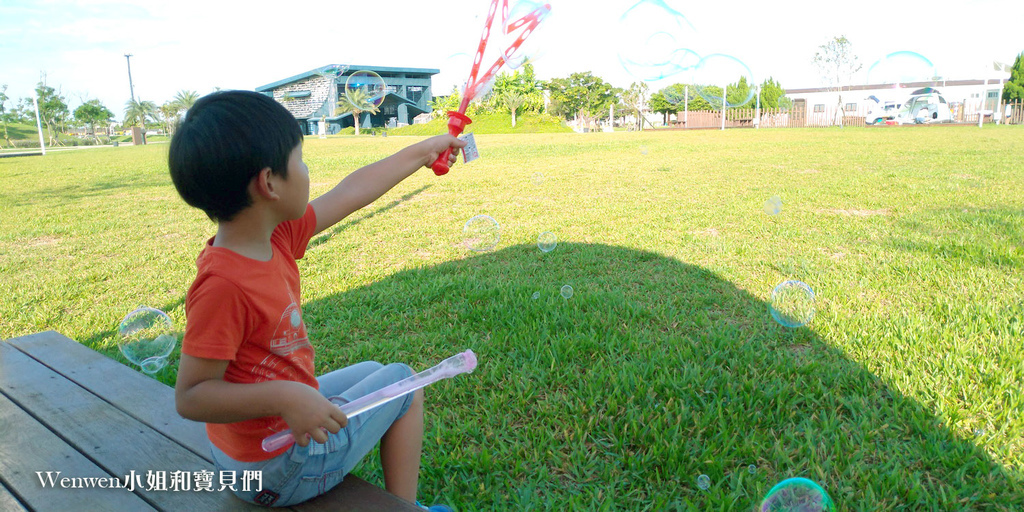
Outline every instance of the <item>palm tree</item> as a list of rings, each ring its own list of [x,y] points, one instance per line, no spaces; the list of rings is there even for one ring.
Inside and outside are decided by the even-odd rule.
[[[157,115],[158,109],[154,102],[150,101],[134,100],[127,100],[124,112],[126,123],[131,123],[145,129],[145,124],[148,119],[156,119]]]
[[[512,125],[513,129],[516,125],[516,114],[518,109],[523,106],[527,98],[526,96],[519,92],[508,90],[500,98],[503,105],[510,110],[511,114]]]
[[[174,96],[173,101],[179,105],[182,110],[189,110],[199,98],[199,94],[197,92],[188,90],[181,90]]]
[[[364,112],[375,114],[379,111],[378,106],[374,103],[372,95],[364,89],[354,89],[347,92],[344,98],[339,99],[337,105],[338,109],[335,110],[335,116],[339,112],[351,112],[353,116],[356,136],[360,134],[360,115]]]
[[[177,101],[167,101],[158,109],[163,119],[166,132],[169,136],[172,133],[180,118],[181,106]]]

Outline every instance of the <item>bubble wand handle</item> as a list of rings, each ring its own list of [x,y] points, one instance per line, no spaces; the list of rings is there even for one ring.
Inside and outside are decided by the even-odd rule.
[[[506,31],[523,29],[519,36],[506,48],[493,64],[482,76],[478,75],[492,27],[494,16],[497,10],[499,0],[492,0],[472,67],[457,111],[447,112],[449,119],[448,127],[450,135],[457,136],[462,133],[466,125],[472,122],[465,114],[470,102],[476,95],[496,74],[500,69],[518,50],[526,38],[550,11],[550,3],[508,23],[508,0],[502,0],[502,22],[499,29]],[[446,174],[449,170],[448,162],[452,151],[449,148],[442,152],[431,166],[434,173],[439,176]]]
[[[356,399],[350,402],[345,402],[339,395],[329,399],[337,405],[346,416],[350,418],[413,392],[426,386],[445,378],[450,378],[462,373],[472,372],[477,367],[477,358],[471,349],[445,359],[433,367]],[[291,445],[295,440],[290,430],[285,430],[267,437],[262,442],[262,449],[267,452],[272,452]]]

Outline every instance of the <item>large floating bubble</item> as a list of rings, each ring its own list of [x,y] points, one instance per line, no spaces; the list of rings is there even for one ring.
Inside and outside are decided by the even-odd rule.
[[[165,313],[157,309],[144,306],[140,306],[123,318],[119,325],[118,332],[119,336],[118,347],[123,356],[133,364],[137,365],[145,372],[151,374],[155,373],[167,365],[167,358],[173,350],[177,342],[177,335],[174,331],[172,319]]]
[[[776,286],[771,295],[770,302],[770,313],[774,320],[783,326],[793,328],[802,326],[811,321],[815,314],[815,294],[809,285],[797,280],[787,280]]]
[[[637,80],[647,82],[662,80],[677,75],[687,67],[696,64],[695,54],[685,49],[691,47],[695,40],[696,30],[679,8],[672,2],[664,0],[640,0],[631,6],[620,16],[617,31],[623,37],[619,43],[618,60],[625,70]]]
[[[477,252],[485,252],[494,248],[500,240],[500,226],[496,220],[487,215],[477,215],[468,220],[463,227],[466,247],[471,250]]]
[[[912,82],[927,82],[935,79],[937,71],[933,63],[926,57],[918,53],[910,51],[897,51],[889,54],[872,64],[867,70],[867,84],[891,84],[895,86]]]
[[[696,94],[708,102],[713,109],[732,108],[743,106],[750,102],[754,97],[756,85],[753,74],[748,66],[741,60],[733,56],[719,53],[703,56],[697,65],[688,68],[687,74],[689,83],[693,84]],[[723,102],[723,88],[725,93]]]
[[[350,105],[360,110],[369,112],[376,111],[382,103],[387,93],[387,87],[382,77],[373,71],[356,71],[346,79],[345,95]]]
[[[766,495],[761,504],[760,512],[831,512],[835,511],[835,506],[827,492],[820,486],[811,480],[804,478],[791,478],[781,482],[773,487]]]

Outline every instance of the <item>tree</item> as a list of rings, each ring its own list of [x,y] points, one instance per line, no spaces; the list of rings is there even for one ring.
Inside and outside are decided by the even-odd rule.
[[[770,77],[761,84],[759,92],[760,96],[760,104],[762,108],[773,109],[783,107],[780,104],[780,99],[784,99],[785,92],[780,83],[774,81],[773,78]]]
[[[843,103],[842,92],[843,86],[851,83],[853,74],[860,70],[862,66],[858,61],[858,57],[852,53],[851,43],[846,37],[841,35],[825,44],[820,46],[814,57],[813,61],[820,71],[828,89],[838,93],[836,114],[840,127],[842,127]]]
[[[457,111],[461,99],[461,95],[457,86],[453,86],[452,91],[449,95],[443,96],[436,96],[432,98],[430,105],[432,110],[431,113],[432,118],[446,115],[446,112],[451,111]]]
[[[10,114],[7,111],[5,105],[9,97],[5,94],[8,87],[8,84],[3,84],[0,88],[0,121],[3,125],[4,135],[4,139],[8,145],[12,145],[9,138],[7,125]]]
[[[622,101],[628,108],[631,114],[636,115],[636,129],[642,131],[645,119],[643,115],[643,110],[646,109],[647,98],[649,90],[649,86],[644,82],[635,82],[630,85],[628,90],[623,91],[621,97]]]
[[[1017,56],[1010,72],[1010,80],[1004,84],[1002,99],[1007,102],[1012,101],[1024,101],[1024,51]]]
[[[339,112],[350,112],[353,117],[355,131],[355,135],[360,135],[360,116],[364,111],[375,115],[379,110],[371,99],[370,94],[364,87],[347,91],[344,98],[339,99],[336,106],[335,115]]]
[[[74,110],[74,115],[75,119],[85,124],[89,127],[89,133],[99,143],[99,139],[95,134],[95,124],[109,123],[115,115],[108,109],[97,99],[93,99],[85,102]]]
[[[197,92],[189,90],[182,90],[177,92],[172,101],[179,106],[181,110],[186,111],[192,107],[195,102],[199,99],[199,95]]]
[[[553,79],[546,85],[551,94],[551,110],[554,115],[562,116],[566,119],[579,118],[585,123],[603,115],[610,105],[615,105],[617,90],[602,79],[594,76],[589,72],[576,72],[565,78],[559,78]]]
[[[506,109],[507,108],[511,114],[511,123],[513,128],[516,126],[517,112],[523,106],[526,101],[527,97],[520,92],[513,90],[507,90],[500,96],[500,100]]]
[[[54,145],[58,143],[56,126],[64,122],[69,114],[69,111],[63,97],[53,88],[48,86],[43,82],[38,82],[36,89],[37,98],[40,118],[47,127],[50,145]]]
[[[150,101],[134,100],[131,99],[126,102],[124,112],[124,121],[126,125],[138,126],[144,130],[147,120],[156,118],[158,110],[154,102]]]
[[[493,97],[503,105],[504,101],[503,96],[509,92],[514,92],[523,96],[522,110],[528,111],[541,112],[544,107],[542,82],[536,78],[532,63],[527,61],[520,69],[516,69],[512,74],[502,72],[496,77],[493,87]]]

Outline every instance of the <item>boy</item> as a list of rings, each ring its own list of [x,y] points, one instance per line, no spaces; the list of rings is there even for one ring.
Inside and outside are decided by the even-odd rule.
[[[168,162],[173,183],[185,202],[204,211],[217,225],[216,235],[208,241],[197,258],[197,276],[186,296],[187,323],[175,391],[177,412],[187,419],[206,422],[214,459],[221,471],[262,470],[262,490],[236,491],[243,500],[264,505],[285,506],[308,500],[334,487],[379,440],[386,490],[415,503],[423,433],[423,396],[420,391],[361,414],[350,421],[327,397],[340,395],[349,401],[413,374],[407,365],[364,362],[315,378],[314,351],[307,338],[300,307],[300,282],[296,260],[302,257],[310,238],[376,199],[424,165],[429,166],[446,148],[453,148],[450,164],[465,143],[447,134],[430,138],[350,174],[330,191],[309,203],[309,172],[302,160],[302,134],[294,117],[273,99],[253,91],[224,91],[204,96],[191,107],[170,143]],[[294,433],[295,445],[270,453],[261,450],[262,438],[287,428]],[[451,510],[441,505],[432,510]]]

